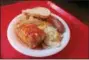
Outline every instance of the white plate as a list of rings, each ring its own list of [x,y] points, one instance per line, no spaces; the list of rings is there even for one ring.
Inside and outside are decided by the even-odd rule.
[[[40,57],[44,57],[56,54],[57,53],[64,49],[68,43],[70,39],[70,32],[69,28],[67,24],[63,19],[56,15],[52,13],[51,15],[57,18],[57,20],[58,18],[60,22],[64,25],[65,29],[65,31],[63,35],[64,36],[61,42],[61,46],[59,47],[52,48],[50,49],[38,50],[34,50],[26,47],[21,44],[18,40],[17,36],[15,34],[13,25],[18,22],[18,18],[22,15],[21,14],[15,17],[10,23],[8,27],[7,34],[8,40],[12,47],[17,50],[17,51],[21,53],[29,56]]]

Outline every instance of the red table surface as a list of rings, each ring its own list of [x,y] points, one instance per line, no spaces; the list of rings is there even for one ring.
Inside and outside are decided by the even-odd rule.
[[[16,15],[20,14],[23,9],[31,8],[39,6],[47,7],[48,8],[54,13],[61,17],[65,20],[69,27],[71,32],[71,36],[69,44],[60,52],[54,55],[46,57],[42,57],[42,58],[46,58],[50,59],[51,57],[51,59],[56,58],[54,59],[59,58],[89,58],[88,53],[88,26],[83,24],[84,23],[81,23],[78,19],[67,12],[53,3],[49,1],[22,1],[24,2],[20,2],[9,5],[3,6],[1,6],[1,58],[36,58],[38,57],[33,57],[24,55],[21,53],[20,53],[13,48],[10,44],[7,38],[7,28],[10,22]]]

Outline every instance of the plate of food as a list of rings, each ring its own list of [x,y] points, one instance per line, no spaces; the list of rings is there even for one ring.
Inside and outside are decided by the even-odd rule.
[[[18,15],[14,18],[13,19],[10,23],[7,30],[7,35],[9,42],[14,49],[15,49],[19,52],[25,55],[36,57],[44,57],[48,56],[53,55],[63,50],[67,45],[70,39],[70,30],[66,22],[59,16],[58,16],[50,11],[48,8],[44,7],[35,7],[33,8],[22,10],[22,13]]]

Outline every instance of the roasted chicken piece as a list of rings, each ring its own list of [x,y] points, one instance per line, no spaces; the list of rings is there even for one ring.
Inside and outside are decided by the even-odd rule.
[[[45,36],[45,35],[44,31],[40,29],[34,24],[23,24],[15,28],[16,33],[21,40],[23,42],[31,48],[35,48],[44,40]]]

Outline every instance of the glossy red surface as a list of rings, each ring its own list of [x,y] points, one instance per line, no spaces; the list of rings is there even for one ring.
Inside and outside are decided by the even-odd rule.
[[[89,58],[88,55],[88,26],[85,25],[81,22],[75,17],[73,16],[69,13],[64,10],[53,3],[49,1],[29,1],[31,2],[27,1],[29,2],[20,2],[9,5],[3,6],[1,6],[1,58],[37,58],[35,57],[27,56],[22,54],[17,51],[12,47],[7,39],[7,31],[8,25],[13,18],[19,14],[20,14],[23,9],[31,8],[39,6],[43,6],[48,8],[54,13],[61,17],[65,20],[69,27],[71,32],[71,36],[69,44],[60,52],[52,56],[46,57],[42,57],[45,58],[49,58],[47,59],[52,58],[50,59],[56,58],[54,59],[59,58]]]

